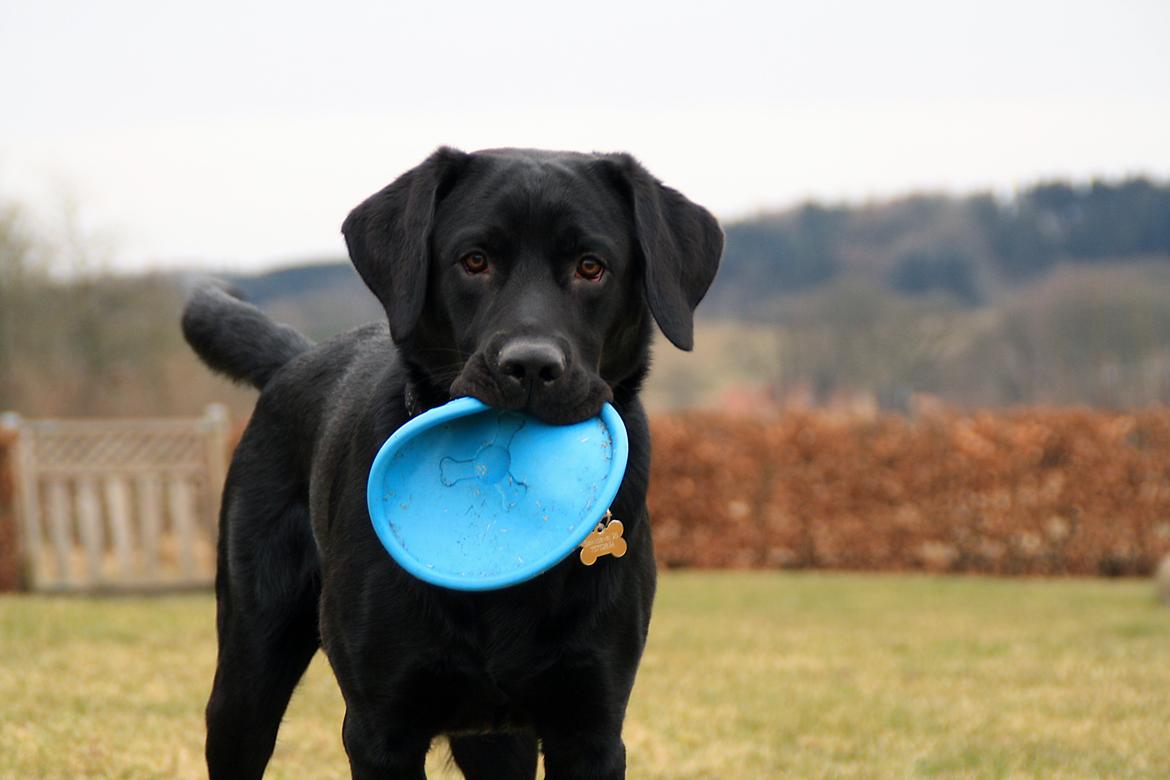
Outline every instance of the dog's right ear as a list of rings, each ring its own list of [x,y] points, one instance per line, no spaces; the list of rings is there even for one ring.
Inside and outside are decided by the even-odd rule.
[[[469,157],[466,153],[449,147],[441,147],[420,164],[353,209],[344,222],[342,230],[352,262],[365,283],[378,298],[387,312],[391,334],[397,343],[410,339],[421,314],[426,294],[432,224],[437,203],[450,189]]]
[[[638,244],[643,261],[645,297],[650,310],[664,335],[678,348],[689,352],[693,347],[693,312],[708,290],[717,272],[724,244],[724,236],[717,220],[710,212],[659,181],[630,155],[619,153],[600,157],[600,163],[630,202]]]

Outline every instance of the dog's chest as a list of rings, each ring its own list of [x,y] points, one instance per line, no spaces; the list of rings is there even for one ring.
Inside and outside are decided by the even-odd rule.
[[[515,614],[495,614],[487,610],[467,625],[434,656],[429,672],[435,676],[435,686],[445,694],[443,698],[448,702],[447,727],[453,730],[471,730],[525,725],[529,723],[528,706],[536,689],[561,655],[557,639],[540,626],[541,621]]]
[[[529,725],[528,706],[536,676],[546,668],[527,648],[510,647],[486,654],[479,648],[465,648],[446,653],[432,669],[436,679],[436,687],[441,690],[448,705],[443,718],[448,731],[473,731]]]

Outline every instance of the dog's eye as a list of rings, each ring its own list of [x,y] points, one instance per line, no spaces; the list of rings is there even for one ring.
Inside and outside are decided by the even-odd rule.
[[[487,256],[481,252],[471,252],[460,258],[460,263],[466,272],[470,274],[479,274],[488,271],[489,264]]]
[[[590,255],[586,255],[579,260],[577,265],[576,272],[577,277],[590,281],[599,281],[605,272],[605,265],[597,258]]]

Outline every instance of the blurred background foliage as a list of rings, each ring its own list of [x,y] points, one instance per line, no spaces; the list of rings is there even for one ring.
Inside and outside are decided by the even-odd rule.
[[[660,343],[647,397],[650,407],[719,406],[726,408],[837,406],[904,411],[924,403],[962,408],[1034,404],[1080,404],[1118,408],[1170,402],[1170,183],[1136,178],[1080,184],[1053,180],[1024,189],[1011,198],[919,194],[858,205],[807,204],[725,225],[728,244],[721,272],[701,309],[694,359]],[[184,294],[199,278],[193,273],[112,274],[103,270],[100,240],[85,234],[67,212],[60,226],[35,225],[18,203],[0,201],[0,407],[31,415],[186,414],[225,396],[238,413],[247,413],[252,395],[209,376],[184,346],[176,323]],[[258,275],[222,276],[272,315],[319,339],[380,317],[380,309],[343,257],[310,260]]]
[[[27,416],[130,416],[197,412],[214,399],[230,396],[232,406],[245,412],[250,406],[250,393],[228,388],[196,363],[182,339],[177,320],[184,296],[182,278],[164,274],[118,275],[104,271],[99,248],[102,242],[77,232],[75,218],[65,215],[66,228],[38,226],[18,204],[0,202],[0,410],[16,411]]]

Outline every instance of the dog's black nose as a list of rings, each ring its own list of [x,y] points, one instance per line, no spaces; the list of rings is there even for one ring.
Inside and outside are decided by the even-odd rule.
[[[498,362],[498,369],[502,379],[509,378],[517,381],[522,384],[539,386],[551,384],[561,377],[565,369],[565,356],[563,351],[550,341],[539,339],[522,338],[511,341],[500,350]]]

